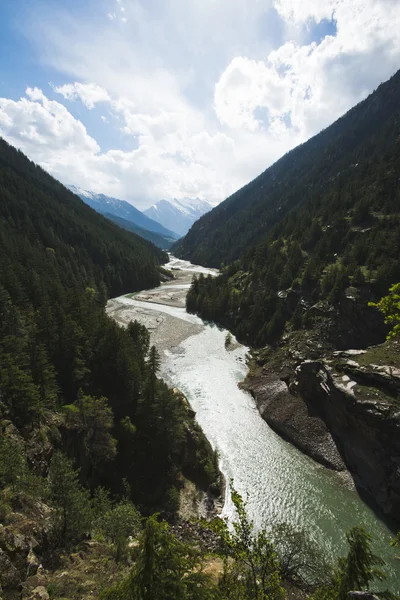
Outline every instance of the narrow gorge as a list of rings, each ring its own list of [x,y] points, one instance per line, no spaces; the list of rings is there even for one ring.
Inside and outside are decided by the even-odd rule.
[[[197,419],[214,448],[218,449],[221,470],[228,481],[232,478],[237,489],[248,501],[248,511],[256,525],[286,522],[303,529],[321,548],[328,557],[335,557],[345,552],[345,532],[354,525],[363,525],[374,537],[374,551],[388,561],[388,585],[394,590],[400,590],[398,563],[389,547],[392,532],[360,498],[336,448],[334,440],[330,440],[331,453],[325,464],[339,470],[329,469],[310,458],[276,434],[261,417],[253,397],[238,385],[248,374],[248,349],[234,341],[226,347],[226,331],[185,311],[185,298],[193,273],[216,274],[215,270],[205,269],[171,257],[168,266],[175,278],[154,289],[113,299],[108,302],[107,311],[121,326],[136,318],[150,329],[152,341],[160,351],[162,359],[161,374],[172,386],[177,387],[185,394],[196,414]],[[228,492],[222,514],[230,517],[233,513]],[[279,383],[287,389],[286,383]]]

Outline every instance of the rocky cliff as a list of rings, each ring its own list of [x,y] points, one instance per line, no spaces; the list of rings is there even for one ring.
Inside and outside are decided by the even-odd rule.
[[[306,360],[298,353],[292,353],[291,359],[283,360],[281,369],[273,368],[266,362],[263,367],[248,377],[244,385],[253,395],[261,415],[276,432],[323,465],[336,470],[349,470],[359,491],[393,520],[400,522],[400,342],[391,342],[364,350],[330,352],[322,358]]]

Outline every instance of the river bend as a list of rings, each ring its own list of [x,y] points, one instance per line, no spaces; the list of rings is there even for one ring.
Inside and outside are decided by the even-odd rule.
[[[238,382],[244,379],[247,372],[246,360],[247,348],[236,343],[230,352],[225,349],[226,331],[186,313],[183,303],[193,273],[216,274],[215,272],[171,257],[169,267],[176,271],[177,280],[137,295],[126,296],[110,301],[107,311],[122,324],[136,318],[150,328],[153,343],[160,349],[162,359],[161,374],[167,382],[183,391],[196,413],[198,421],[214,448],[218,448],[221,469],[227,480],[233,478],[235,487],[248,501],[248,511],[256,525],[286,522],[303,529],[329,557],[335,557],[346,552],[345,532],[354,525],[362,525],[373,535],[375,552],[388,560],[387,570],[389,577],[386,583],[393,592],[400,592],[400,561],[395,559],[393,550],[389,548],[391,533],[340,475],[321,466],[275,434],[260,416],[250,395],[238,388]],[[223,513],[229,517],[233,516],[231,501],[227,492]]]

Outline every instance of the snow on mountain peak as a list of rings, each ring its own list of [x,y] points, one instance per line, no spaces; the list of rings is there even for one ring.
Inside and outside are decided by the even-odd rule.
[[[214,207],[206,201],[199,198],[191,198],[175,199],[169,200],[160,200],[148,209],[144,211],[146,215],[160,223],[166,227],[171,228],[181,235],[185,235],[195,221]]]

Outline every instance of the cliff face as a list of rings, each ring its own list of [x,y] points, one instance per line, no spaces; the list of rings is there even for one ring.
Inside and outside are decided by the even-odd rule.
[[[261,415],[276,432],[323,465],[336,470],[348,469],[352,475],[357,488],[378,505],[385,514],[396,521],[400,519],[400,369],[379,364],[370,364],[369,360],[375,358],[380,362],[387,357],[382,346],[368,351],[352,350],[345,352],[334,352],[329,358],[314,360],[300,360],[290,366],[286,364],[279,376],[275,371],[263,369],[261,373],[249,377],[244,385],[253,395]]]
[[[306,361],[296,368],[293,389],[322,419],[328,428],[346,465],[354,478],[356,485],[378,504],[385,514],[398,521],[400,520],[400,406],[394,402],[395,395],[400,391],[400,370],[375,366],[361,367],[352,359],[335,365],[318,361]]]
[[[251,393],[255,401],[260,414],[273,430],[318,462],[329,468],[340,471],[347,469],[337,447],[331,433],[324,421],[318,413],[298,395],[290,393],[287,384],[274,373],[266,373],[255,377],[249,377],[243,387]]]

